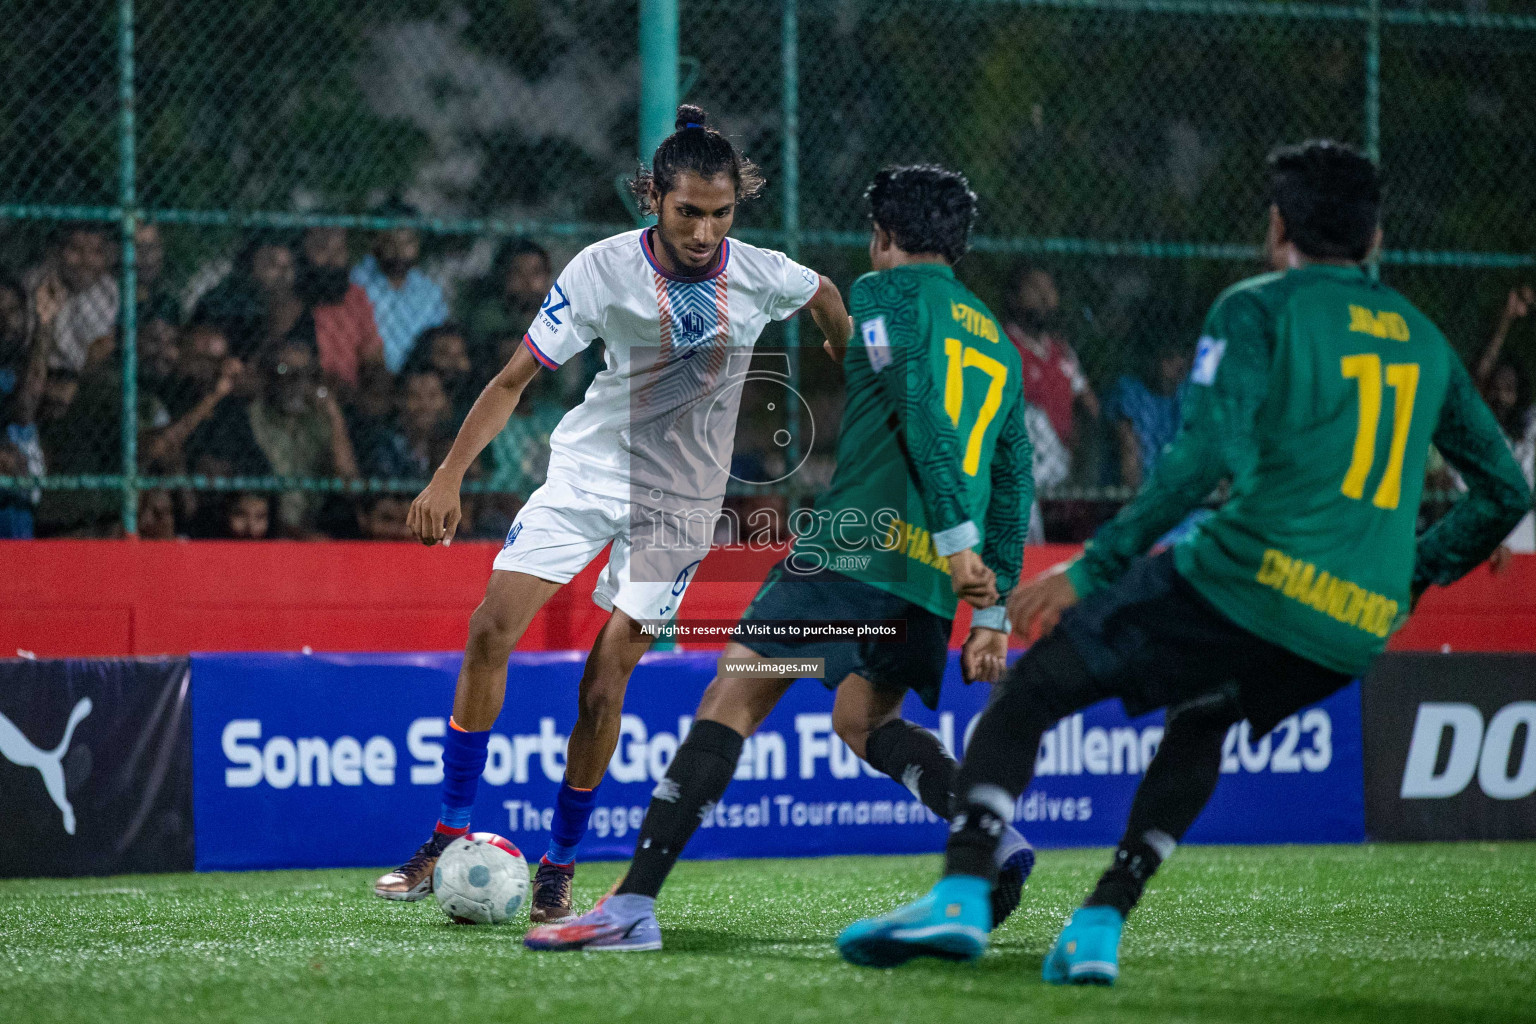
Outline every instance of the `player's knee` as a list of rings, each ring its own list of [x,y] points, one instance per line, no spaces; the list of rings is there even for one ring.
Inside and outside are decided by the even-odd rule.
[[[621,717],[622,713],[627,679],[599,676],[582,682],[578,697],[579,716],[593,723],[600,723]]]
[[[846,708],[840,705],[834,705],[832,716],[832,727],[837,736],[862,757],[864,753],[869,733],[871,729],[867,715],[860,710]]]
[[[473,659],[504,663],[511,653],[518,638],[516,627],[510,616],[483,603],[472,614],[470,620],[467,656]]]

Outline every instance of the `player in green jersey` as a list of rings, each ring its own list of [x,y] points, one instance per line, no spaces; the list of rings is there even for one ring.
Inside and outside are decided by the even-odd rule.
[[[1095,536],[1079,559],[1016,590],[1008,605],[1016,629],[1046,634],[1009,672],[972,736],[958,778],[945,877],[920,902],[851,926],[837,940],[846,959],[867,966],[890,966],[920,955],[971,960],[986,948],[992,848],[1031,779],[1041,736],[1058,719],[1105,698],[1118,696],[1131,716],[1169,706],[1167,731],[1140,787],[1113,863],[1048,953],[1042,973],[1047,981],[1112,983],[1117,976],[1120,932],[1148,877],[1172,850],[1214,791],[1226,729],[1246,716],[1255,738],[1364,671],[1427,585],[1450,583],[1484,560],[1530,506],[1531,495],[1466,371],[1438,329],[1404,297],[1373,279],[1363,264],[1379,243],[1380,188],[1374,164],[1345,146],[1319,141],[1277,151],[1270,160],[1272,202],[1267,246],[1274,273],[1241,282],[1219,297],[1206,320],[1193,368],[1182,429],[1137,497]],[[1470,494],[1420,538],[1414,533],[1430,442],[1466,479]],[[1151,543],[1202,502],[1223,477],[1231,480],[1231,496],[1214,515],[1163,555],[1139,559]]]
[[[996,682],[1004,671],[1008,630],[1004,601],[1018,578],[1033,491],[1032,452],[1025,426],[1020,357],[985,304],[956,280],[952,267],[966,251],[977,200],[961,175],[931,165],[882,169],[866,193],[872,222],[871,272],[854,283],[850,305],[858,339],[842,357],[847,393],[833,482],[809,513],[790,521],[798,536],[790,555],[772,570],[723,655],[721,672],[707,689],[688,734],[655,792],[638,837],[634,861],[612,897],[573,922],[531,929],[524,942],[536,949],[660,949],[653,901],[706,810],[720,799],[735,771],[745,738],[752,735],[798,675],[775,674],[763,658],[824,659],[824,683],[835,690],[833,729],[864,761],[910,788],[939,819],[949,819],[957,765],[934,735],[899,716],[908,688],[935,707],[958,599],[976,607],[961,659],[964,679]],[[1012,912],[1033,862],[1033,849],[1010,825],[994,843],[988,913],[999,921]],[[789,621],[800,625],[902,623],[903,640],[782,639],[761,632]]]

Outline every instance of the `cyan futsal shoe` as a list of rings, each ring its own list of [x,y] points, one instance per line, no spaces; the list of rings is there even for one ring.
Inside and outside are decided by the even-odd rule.
[[[1044,961],[1042,972],[1043,980],[1053,984],[1089,984],[1112,985],[1118,977],[1118,947],[1124,923],[1119,911],[1109,906],[1081,907],[1071,915]]]
[[[955,874],[939,881],[927,896],[888,914],[859,921],[846,928],[835,941],[841,955],[852,964],[870,967],[895,967],[916,957],[927,956],[954,961],[971,961],[986,951],[991,922],[991,885],[983,878]]]

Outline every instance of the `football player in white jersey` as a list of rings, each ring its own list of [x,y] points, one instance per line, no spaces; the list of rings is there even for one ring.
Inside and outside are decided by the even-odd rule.
[[[509,655],[539,608],[611,543],[610,557],[592,598],[611,614],[586,661],[567,761],[551,824],[552,842],[535,875],[530,914],[536,924],[570,917],[574,855],[617,741],[627,680],[651,641],[639,624],[672,619],[709,545],[728,479],[738,405],[753,346],[767,322],[809,310],[837,359],[852,330],[842,297],[830,280],[782,255],[727,238],[738,203],[759,193],[764,180],[727,138],[709,126],[703,109],[680,106],[676,126],[634,183],[643,210],[657,216],[656,226],[614,236],[585,248],[561,273],[520,347],[471,408],[447,457],[410,508],[408,528],[427,544],[450,543],[460,517],[459,490],[465,471],[507,422],[526,385],[541,367],[552,370],[602,338],[606,365],[552,435],[548,478],[519,512],[473,616],[445,743],[442,811],[431,836],[403,866],[377,879],[373,891],[384,898],[416,901],[431,892],[435,861],[449,842],[466,833],[491,727],[503,705]]]

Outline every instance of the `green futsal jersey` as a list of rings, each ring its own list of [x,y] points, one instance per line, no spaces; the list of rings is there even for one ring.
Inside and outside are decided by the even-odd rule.
[[[1218,610],[1247,630],[1329,669],[1359,674],[1407,617],[1412,588],[1455,580],[1487,556],[1530,505],[1530,495],[1493,418],[1443,334],[1405,298],[1357,268],[1313,264],[1244,281],[1219,296],[1206,320],[1187,391],[1183,428],[1133,502],[1100,531],[1068,573],[1080,595],[1111,581],[1228,476],[1232,485],[1228,501],[1175,548],[1177,570]],[[1470,495],[1416,542],[1415,533],[1428,451],[1432,442],[1469,484]]]
[[[1005,596],[1017,579],[1033,494],[1032,451],[1025,427],[1020,356],[985,305],[956,279],[951,268],[937,264],[912,264],[862,276],[851,289],[850,304],[855,330],[844,360],[846,400],[837,447],[837,465],[829,489],[816,501],[813,518],[801,513],[791,565],[797,571],[827,568],[900,597],[947,619],[956,611],[947,555],[980,545],[983,561],[996,574],[998,592]]]

